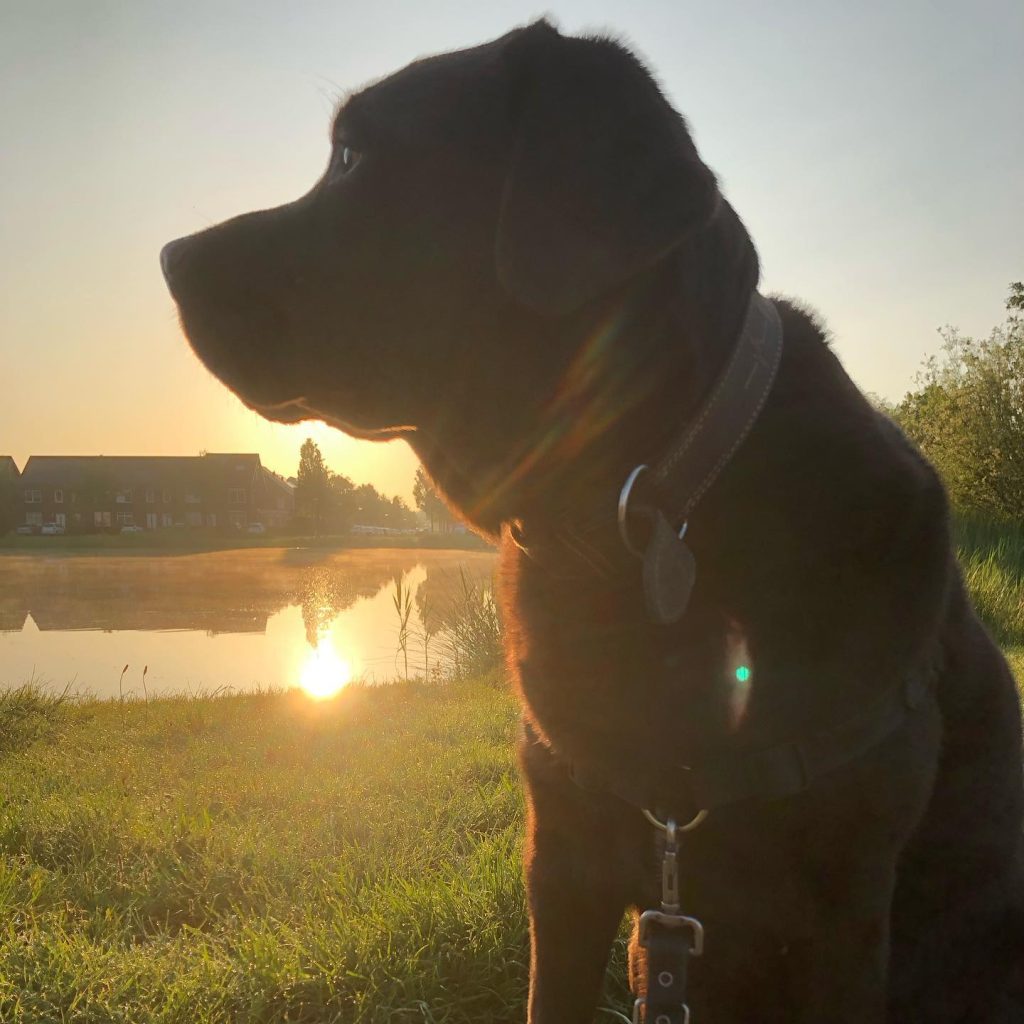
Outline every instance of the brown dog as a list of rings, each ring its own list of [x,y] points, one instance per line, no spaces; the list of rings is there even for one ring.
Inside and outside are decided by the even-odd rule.
[[[662,835],[640,812],[646,799],[680,821],[711,811],[680,843],[682,909],[702,921],[708,938],[685,995],[697,1024],[883,1022],[1007,1024],[1024,1020],[1019,706],[1012,676],[967,603],[949,541],[944,494],[931,469],[851,385],[813,319],[788,302],[757,299],[758,261],[750,239],[695,150],[685,127],[635,57],[608,39],[563,37],[543,21],[480,47],[419,61],[349,99],[336,117],[331,164],[307,196],[281,208],[246,215],[165,247],[161,263],[195,352],[246,404],[279,421],[318,417],[360,437],[406,437],[457,510],[481,531],[500,536],[510,663],[524,704],[523,768],[529,793],[527,872],[533,943],[531,1024],[580,1024],[591,1019],[610,945],[624,909],[658,906]],[[688,429],[716,416],[723,435],[704,442],[714,477],[680,504],[670,470],[615,523],[622,482],[640,464],[669,467]],[[742,368],[751,310],[782,326],[783,356],[763,409],[715,403],[721,384]],[[692,567],[675,534],[685,511],[698,577],[682,617]],[[633,944],[634,986],[645,992],[644,948]],[[681,1001],[650,1020],[683,1021]],[[749,381],[771,362],[752,349]]]

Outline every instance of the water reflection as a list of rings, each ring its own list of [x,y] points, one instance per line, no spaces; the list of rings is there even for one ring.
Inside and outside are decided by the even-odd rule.
[[[352,666],[337,654],[332,641],[328,638],[320,640],[308,653],[300,675],[300,685],[307,694],[315,699],[326,699],[334,696],[352,680]]]
[[[180,556],[0,556],[0,686],[18,684],[32,676],[104,696],[118,695],[117,678],[126,661],[131,667],[124,680],[125,693],[141,692],[141,669],[148,663],[148,693],[204,689],[303,686],[310,694],[326,695],[356,677],[378,682],[396,676],[396,624],[392,596],[398,580],[416,597],[415,631],[421,636],[435,619],[431,609],[459,590],[462,571],[477,580],[490,578],[494,556],[479,553],[376,550],[324,553],[293,548]]]

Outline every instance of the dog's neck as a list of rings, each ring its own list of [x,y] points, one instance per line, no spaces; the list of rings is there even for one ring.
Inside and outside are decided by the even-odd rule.
[[[606,518],[630,469],[640,462],[656,461],[700,407],[731,354],[758,277],[757,257],[750,239],[732,208],[725,202],[710,225],[690,237],[661,264],[627,290],[570,322],[552,322],[547,329],[573,332],[572,358],[560,375],[558,393],[539,411],[528,441],[510,455],[495,459],[496,442],[487,437],[486,426],[451,443],[419,448],[420,455],[449,498],[477,528],[496,535],[502,522],[514,521],[541,544],[555,526]],[[611,544],[613,521],[593,539],[603,546]]]

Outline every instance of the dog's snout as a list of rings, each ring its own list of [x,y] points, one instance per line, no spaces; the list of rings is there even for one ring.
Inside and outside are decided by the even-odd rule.
[[[179,238],[164,245],[160,253],[160,264],[166,283],[171,286],[176,271],[180,266],[182,253],[187,239]]]

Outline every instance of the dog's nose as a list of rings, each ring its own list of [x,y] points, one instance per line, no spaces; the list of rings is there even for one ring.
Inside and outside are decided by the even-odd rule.
[[[180,265],[181,257],[187,239],[179,238],[164,245],[160,253],[160,264],[166,282],[170,285],[173,279],[176,267]]]

